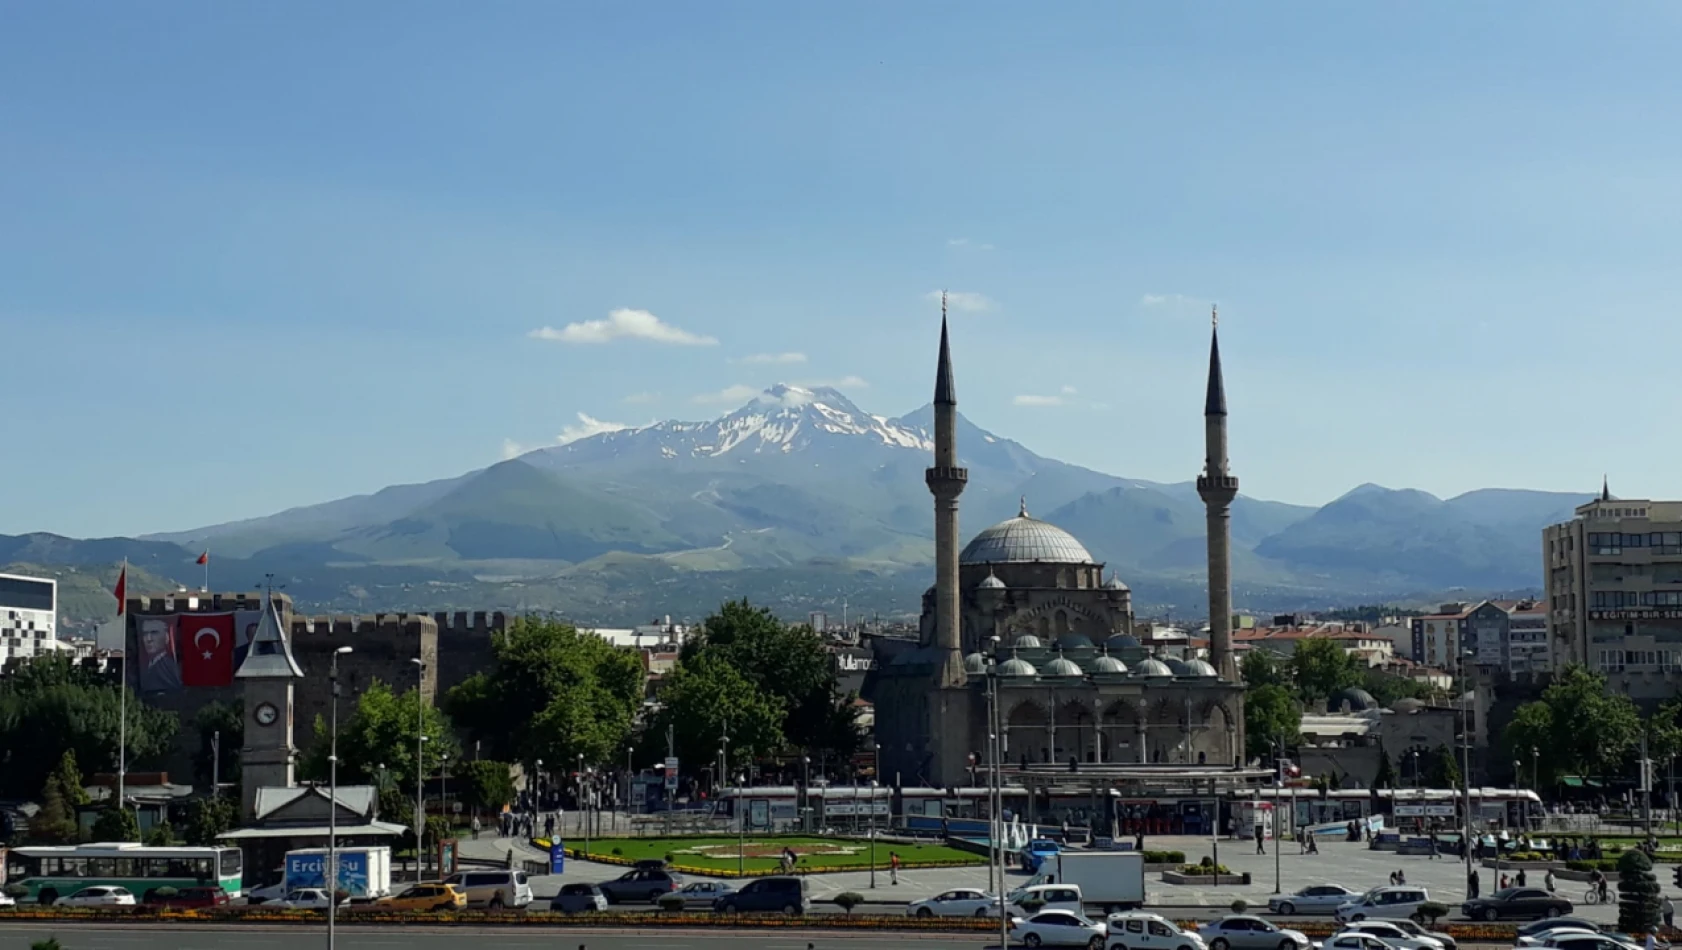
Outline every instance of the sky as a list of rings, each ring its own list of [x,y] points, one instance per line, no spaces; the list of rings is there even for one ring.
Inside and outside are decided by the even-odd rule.
[[[1673,315],[1682,233],[1682,78],[1676,63],[1682,8],[1670,3],[935,3],[167,2],[0,5],[0,353],[6,372],[0,531],[102,536],[183,529],[454,474],[609,426],[719,416],[775,381],[836,384],[867,411],[898,416],[930,400],[941,288],[948,288],[960,409],[975,422],[1046,455],[1123,476],[1180,482],[1198,474],[1210,305],[1219,303],[1235,472],[1251,496],[1319,505],[1366,481],[1448,495],[1485,486],[1592,492],[1608,472],[1615,495],[1676,498],[1682,447],[1662,419],[1677,390],[1642,354],[1676,352],[1682,331]]]

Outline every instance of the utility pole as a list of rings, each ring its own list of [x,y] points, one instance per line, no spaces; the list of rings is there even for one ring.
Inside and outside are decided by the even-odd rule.
[[[666,831],[667,836],[670,836],[675,804],[676,784],[675,776],[667,776],[665,780],[665,791],[667,800]],[[668,750],[668,760],[675,759],[675,724],[668,724],[667,732]]]
[[[1651,807],[1652,775],[1652,762],[1648,755],[1648,737],[1645,728],[1641,737],[1640,781],[1640,791],[1642,796],[1644,831],[1644,846],[1650,846],[1652,842]]]
[[[1460,657],[1462,721],[1461,726],[1464,769],[1462,779],[1465,792],[1464,807],[1464,829],[1463,848],[1467,882],[1466,886],[1467,900],[1472,899],[1471,887],[1474,851],[1472,805],[1470,782],[1471,708],[1472,683],[1467,675],[1467,658],[1469,653],[1462,644]]]
[[[1275,761],[1276,771],[1276,793],[1273,804],[1274,830],[1274,849],[1276,877],[1274,894],[1282,894],[1282,871],[1281,867],[1282,839],[1280,823],[1280,814],[1283,798],[1283,758],[1285,750],[1283,735],[1278,738],[1278,754]],[[1219,882],[1219,868],[1217,863],[1215,870],[1215,881]]]
[[[213,731],[212,740],[212,761],[213,779],[211,792],[213,798],[219,797],[219,762],[220,758],[219,747],[219,730]]]

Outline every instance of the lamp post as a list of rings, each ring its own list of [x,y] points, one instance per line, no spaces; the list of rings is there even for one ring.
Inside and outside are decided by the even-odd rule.
[[[410,659],[417,669],[417,738],[416,779],[417,798],[414,828],[416,837],[416,864],[417,882],[421,880],[424,830],[425,824],[424,799],[424,744],[425,740],[422,697],[425,668],[424,660],[418,656]]]
[[[810,834],[810,814],[811,810],[809,793],[810,787],[810,755],[802,755],[803,771],[803,780],[801,792],[802,816],[802,829]]]
[[[339,656],[353,653],[353,648],[347,645],[337,648],[331,656],[329,674],[331,698],[330,757],[330,792],[327,879],[328,906],[327,910],[328,936],[327,943],[329,950],[334,950],[336,943],[336,911],[338,882],[336,844],[337,788],[337,709],[340,692],[337,669]]]
[[[1413,780],[1415,789],[1421,788],[1421,777],[1419,769],[1419,753],[1418,749],[1414,749],[1411,753]]]
[[[1539,748],[1534,745],[1532,749],[1533,771],[1533,789],[1540,796],[1539,771]]]
[[[1467,660],[1474,652],[1463,649],[1460,654],[1462,729],[1464,773],[1462,779],[1465,792],[1464,807],[1464,830],[1463,847],[1467,884],[1467,900],[1472,899],[1471,883],[1473,872],[1473,825],[1471,805],[1470,770],[1471,729],[1470,724],[1470,694],[1467,687],[1471,685],[1467,672]]]
[[[448,763],[450,756],[448,752],[444,752],[441,756],[440,772],[441,776],[441,806],[444,813],[444,819],[447,825],[451,822],[447,787]]]
[[[1278,736],[1278,753],[1275,760],[1276,783],[1275,788],[1276,792],[1273,803],[1274,849],[1276,877],[1274,894],[1282,894],[1282,871],[1281,866],[1282,840],[1280,824],[1280,813],[1282,809],[1283,789],[1283,757],[1285,749],[1284,736]],[[1215,869],[1215,882],[1219,882],[1219,868],[1218,863]]]
[[[535,762],[530,799],[530,806],[529,810],[531,814],[535,831],[537,814],[542,809],[542,777],[543,761],[540,757]]]
[[[578,764],[577,775],[579,794],[579,810],[583,833],[585,840],[585,851],[586,857],[590,852],[589,802],[583,763],[583,755],[578,753],[577,760]]]

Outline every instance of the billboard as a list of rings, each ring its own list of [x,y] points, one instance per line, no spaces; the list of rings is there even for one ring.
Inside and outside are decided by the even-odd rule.
[[[154,615],[132,615],[136,685],[142,692],[166,692],[188,687],[219,687],[231,685],[234,673],[244,658],[261,616],[260,610],[218,613],[191,612]]]

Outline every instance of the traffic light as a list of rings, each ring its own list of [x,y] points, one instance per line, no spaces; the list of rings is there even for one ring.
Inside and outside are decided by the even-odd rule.
[[[1682,864],[1673,865],[1673,879],[1676,886],[1682,889]]]

